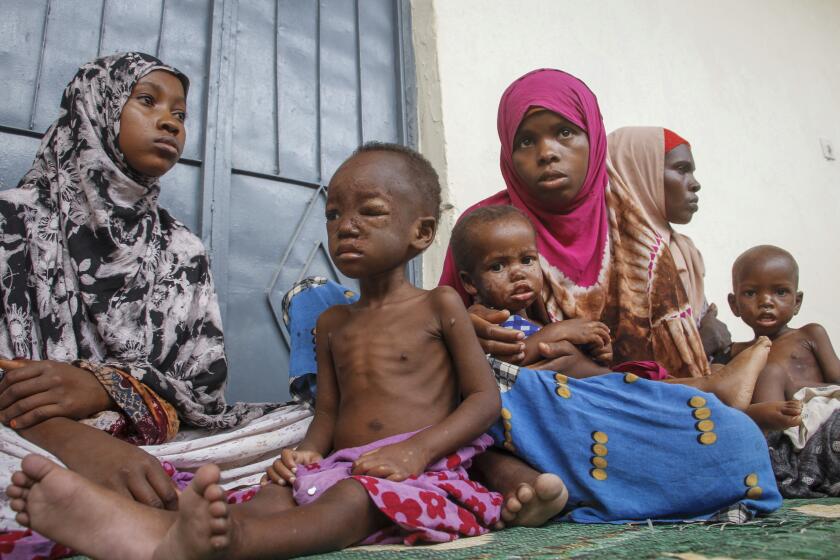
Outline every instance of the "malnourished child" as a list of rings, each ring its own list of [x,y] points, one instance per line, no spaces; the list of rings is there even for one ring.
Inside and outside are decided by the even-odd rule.
[[[536,311],[543,307],[535,304],[541,296],[544,286],[543,275],[539,262],[534,228],[526,215],[513,206],[488,206],[476,209],[465,216],[455,225],[450,242],[456,267],[465,290],[475,302],[491,309],[508,311],[511,316],[501,325],[521,331],[526,335],[524,355],[520,365],[530,365],[540,360],[539,343],[566,341],[579,347],[595,360],[608,364],[612,358],[609,328],[601,322],[579,319],[551,322]],[[596,375],[602,371],[575,371],[576,378]]]
[[[773,342],[766,365],[759,377],[753,395],[753,403],[747,412],[761,427],[768,430],[788,428],[799,425],[802,403],[793,396],[804,387],[815,387],[840,384],[840,362],[823,327],[815,322],[794,329],[787,324],[799,313],[804,294],[798,290],[799,275],[798,264],[790,253],[781,248],[769,245],[752,247],[737,258],[732,269],[733,292],[728,297],[731,311],[753,329],[755,340],[764,335]],[[731,352],[733,358],[755,341],[734,343]]]
[[[419,154],[399,146],[375,144],[362,147],[337,170],[330,184],[325,210],[330,255],[341,272],[359,280],[361,298],[354,304],[332,307],[320,316],[316,327],[317,395],[314,419],[299,447],[285,450],[266,475],[276,484],[266,484],[251,503],[227,506],[216,466],[201,467],[190,487],[181,495],[178,513],[155,510],[98,487],[41,457],[27,456],[8,491],[19,522],[90,556],[135,559],[290,557],[340,549],[364,541],[444,541],[485,532],[499,521],[503,497],[468,479],[466,472],[472,457],[493,443],[485,432],[500,414],[500,396],[464,306],[456,292],[448,287],[427,291],[414,287],[405,276],[405,264],[428,247],[436,234],[441,191],[435,171]]]

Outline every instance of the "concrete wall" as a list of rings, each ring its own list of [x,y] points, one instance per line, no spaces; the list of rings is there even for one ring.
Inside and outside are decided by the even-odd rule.
[[[834,288],[840,281],[840,160],[827,161],[821,152],[820,138],[830,139],[840,154],[840,2],[833,0],[708,0],[703,2],[538,0],[412,0],[421,116],[421,146],[446,178],[450,221],[469,205],[503,188],[499,167],[499,144],[495,127],[497,106],[501,93],[512,80],[535,67],[557,67],[579,76],[597,93],[608,132],[625,125],[663,125],[676,131],[691,141],[701,183],[701,210],[683,231],[692,237],[705,256],[707,297],[718,304],[737,341],[751,337],[751,331],[730,314],[726,302],[731,264],[740,252],[758,243],[774,243],[791,251],[801,264],[800,287],[806,294],[802,312],[792,325],[822,322],[840,350],[840,297]],[[424,259],[424,281],[428,287],[436,283],[450,226],[445,219],[439,240]]]

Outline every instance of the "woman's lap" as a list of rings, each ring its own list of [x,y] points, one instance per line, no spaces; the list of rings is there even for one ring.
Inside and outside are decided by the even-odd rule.
[[[563,479],[569,490],[569,509],[565,519],[580,522],[606,522],[705,519],[740,502],[752,513],[768,513],[778,508],[781,502],[769,458],[766,442],[759,428],[744,414],[723,404],[713,395],[682,385],[662,383],[616,373],[580,380],[545,371],[521,369],[515,374],[508,373],[506,388],[502,395],[503,417],[490,431],[497,443],[509,449],[541,472],[553,472]]]

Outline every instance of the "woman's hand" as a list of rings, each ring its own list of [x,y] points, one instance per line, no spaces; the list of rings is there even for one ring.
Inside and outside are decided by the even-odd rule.
[[[385,446],[368,452],[359,457],[354,463],[352,475],[366,475],[398,482],[405,480],[411,476],[417,476],[423,473],[429,463],[429,459],[425,453],[407,441]]]
[[[296,477],[297,465],[308,465],[322,460],[323,456],[315,451],[297,450],[290,448],[286,448],[281,451],[280,457],[273,462],[261,479],[263,485],[273,482],[279,485],[291,485],[294,481]]]
[[[704,350],[707,356],[714,355],[730,347],[732,343],[731,336],[726,325],[717,318],[718,311],[715,304],[711,304],[706,313],[700,322],[699,330]]]
[[[115,406],[110,396],[92,373],[62,362],[0,359],[0,367],[6,371],[0,385],[0,422],[7,424],[14,429],[25,429],[52,417],[63,417],[75,420],[86,418]]]
[[[97,429],[66,418],[52,418],[21,432],[21,436],[54,454],[69,468],[92,481],[138,502],[160,509],[177,510],[178,495],[174,484],[157,459],[141,449]]]
[[[525,337],[520,331],[499,326],[511,315],[507,310],[493,310],[479,304],[473,304],[468,310],[475,332],[484,351],[500,360],[515,364],[520,362],[524,357],[525,345],[523,341]]]

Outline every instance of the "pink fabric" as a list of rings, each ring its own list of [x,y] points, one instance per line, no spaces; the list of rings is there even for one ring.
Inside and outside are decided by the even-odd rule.
[[[663,380],[671,377],[668,371],[655,361],[629,361],[613,366],[611,369],[616,372],[628,373],[632,373],[646,379],[655,380]]]
[[[322,461],[299,469],[294,486],[294,498],[300,506],[314,501],[336,483],[351,478],[360,482],[376,506],[393,521],[394,525],[371,535],[360,544],[403,543],[409,545],[419,542],[448,542],[463,536],[474,536],[486,533],[500,518],[502,499],[500,494],[489,491],[481,485],[468,479],[467,470],[474,456],[484,451],[493,444],[492,438],[485,434],[460,450],[429,465],[424,473],[401,482],[396,482],[370,476],[354,476],[350,474],[355,460],[366,452],[408,439],[413,433],[389,437],[364,446],[337,451]]]
[[[605,199],[608,179],[606,165],[607,149],[606,134],[596,97],[582,81],[562,71],[550,69],[539,69],[526,74],[511,84],[503,94],[498,111],[497,128],[501,144],[500,162],[506,189],[469,208],[464,214],[478,207],[493,205],[513,205],[528,214],[537,232],[537,245],[541,255],[575,284],[586,288],[597,283],[608,239],[608,218]],[[568,208],[562,211],[541,208],[539,203],[530,196],[516,174],[512,160],[513,140],[518,127],[530,107],[541,107],[556,112],[586,131],[590,146],[588,172],[581,190]],[[440,284],[455,287],[467,302],[469,298],[461,285],[450,249],[447,253]]]

